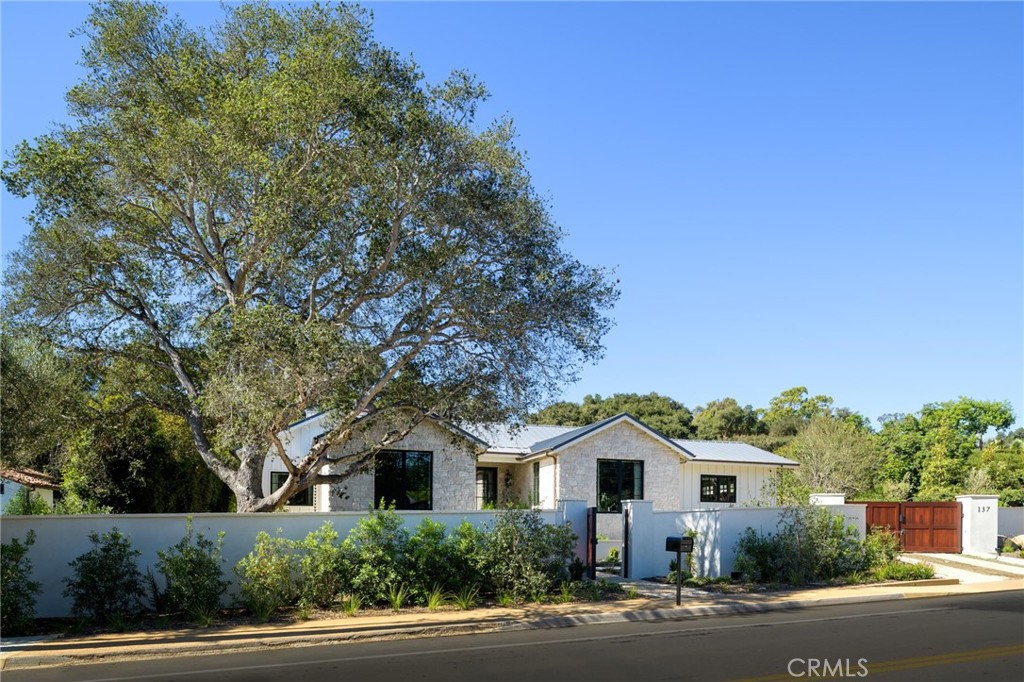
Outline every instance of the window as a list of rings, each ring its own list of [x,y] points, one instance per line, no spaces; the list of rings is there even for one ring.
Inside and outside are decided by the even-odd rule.
[[[701,485],[700,502],[711,502],[736,503],[736,476],[727,476],[701,475]]]
[[[313,489],[310,487],[292,496],[286,504],[289,506],[313,506]],[[271,472],[271,488],[273,492],[284,485],[288,477],[288,472]]]
[[[432,510],[432,453],[419,451],[402,451],[386,450],[378,453],[375,460],[374,489],[374,504],[379,507],[382,499],[386,505],[394,504],[397,510]]]
[[[477,509],[482,509],[487,505],[496,505],[497,501],[497,479],[498,469],[495,467],[481,467],[476,469],[476,495]]]
[[[615,460],[597,460],[597,511],[602,512],[621,512],[623,500],[636,499],[643,499],[643,461]]]

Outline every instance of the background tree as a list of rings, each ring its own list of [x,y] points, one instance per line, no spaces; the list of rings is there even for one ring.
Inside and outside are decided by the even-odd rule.
[[[173,392],[199,457],[233,491],[239,511],[269,511],[318,481],[321,468],[349,441],[368,444],[347,462],[346,476],[370,466],[376,451],[398,441],[429,414],[453,420],[502,421],[523,416],[599,355],[616,291],[603,272],[582,265],[560,248],[561,233],[532,187],[507,119],[480,130],[473,119],[486,90],[466,74],[455,73],[442,85],[426,84],[416,65],[374,42],[366,14],[354,7],[239,5],[225,8],[225,20],[207,31],[192,29],[155,4],[122,0],[95,6],[84,27],[86,77],[66,94],[73,122],[16,149],[2,176],[10,192],[35,198],[31,232],[7,269],[5,312],[22,328],[37,328],[61,348],[110,363],[115,357],[160,376],[157,405]],[[277,433],[313,407],[329,410],[328,431],[295,463],[286,458]],[[278,490],[264,497],[261,476],[269,452],[280,454],[289,477]]]
[[[841,492],[851,497],[870,489],[872,482],[872,476],[881,458],[871,436],[848,422],[825,416],[819,416],[812,419],[788,445],[782,449],[781,453],[801,463],[795,474],[811,492]]]
[[[698,438],[710,440],[731,439],[741,436],[767,433],[767,426],[760,421],[757,410],[749,405],[741,407],[734,398],[729,397],[712,401],[705,406],[697,408],[693,421]]]
[[[693,415],[684,405],[668,397],[653,392],[645,395],[630,393],[617,394],[604,398],[599,395],[586,395],[581,404],[561,402],[550,405],[530,417],[530,423],[574,426],[584,426],[623,413],[629,413],[668,437],[684,439],[693,437]]]
[[[789,436],[796,435],[799,430],[813,418],[832,415],[833,398],[823,395],[809,396],[807,387],[799,386],[784,391],[770,400],[769,407],[764,411],[763,420],[771,434],[775,436]]]

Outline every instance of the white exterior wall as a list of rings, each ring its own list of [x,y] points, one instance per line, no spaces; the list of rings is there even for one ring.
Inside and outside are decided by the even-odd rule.
[[[746,506],[772,506],[776,500],[765,498],[764,488],[771,479],[777,467],[761,465],[718,464],[690,461],[681,465],[681,486],[678,494],[683,510],[698,509],[713,509]],[[700,501],[700,475],[712,475],[735,476],[737,480],[737,496],[736,503],[712,503]]]
[[[637,546],[631,541],[630,552],[637,555],[634,566],[643,571],[658,570],[651,574],[630,576],[641,578],[667,574],[669,561],[675,554],[664,551],[665,538],[669,536],[684,536],[688,530],[695,530],[698,534],[694,541],[694,558],[698,575],[708,577],[728,575],[733,570],[736,556],[735,545],[748,526],[763,534],[776,532],[783,508],[773,507],[745,507],[657,513],[651,515],[653,545],[646,547]],[[845,505],[822,505],[833,513],[843,516],[847,525],[856,529],[861,540],[865,534],[865,505]]]
[[[36,531],[36,543],[29,548],[28,557],[33,563],[32,579],[41,583],[42,590],[37,601],[37,617],[60,617],[68,615],[71,602],[62,596],[62,579],[71,575],[68,563],[93,548],[87,536],[92,532],[103,534],[115,528],[129,537],[133,547],[141,552],[136,563],[144,576],[150,568],[156,576],[157,551],[168,549],[180,541],[184,534],[186,519],[192,517],[194,531],[212,539],[221,531],[225,532],[222,552],[224,575],[232,584],[222,603],[228,605],[234,603],[236,577],[232,569],[241,558],[252,551],[257,533],[264,531],[272,535],[280,531],[283,537],[299,541],[329,520],[342,540],[366,513],[364,512],[323,514],[305,513],[252,513],[71,516],[6,516],[0,527],[2,543],[10,543],[13,538],[24,540],[29,530]],[[477,527],[484,527],[494,519],[495,511],[467,512],[400,511],[405,527],[411,532],[425,517],[441,523],[451,530],[466,520]],[[546,524],[562,524],[566,518],[562,511],[544,511],[539,514]]]
[[[538,487],[540,498],[537,502],[537,506],[542,509],[554,509],[557,505],[557,499],[556,474],[557,468],[555,459],[550,458],[546,458],[539,461],[539,485]]]
[[[653,501],[655,510],[670,510],[679,507],[680,467],[680,457],[669,448],[645,432],[627,422],[620,422],[567,447],[558,454],[558,498],[585,500],[589,506],[597,506],[597,459],[639,460],[644,462],[643,487],[643,499]]]
[[[23,486],[16,482],[7,479],[3,479],[3,490],[0,494],[0,514],[2,514],[11,500]],[[53,490],[49,489],[32,489],[32,494],[41,499],[51,508],[54,506],[54,497]]]

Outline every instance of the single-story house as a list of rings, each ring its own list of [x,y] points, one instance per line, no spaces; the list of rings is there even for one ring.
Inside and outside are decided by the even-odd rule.
[[[33,496],[43,500],[51,509],[54,505],[54,492],[60,489],[60,485],[52,476],[32,469],[23,469],[0,467],[0,515],[20,489],[27,488]]]
[[[440,420],[424,420],[396,445],[377,454],[373,468],[338,483],[318,484],[292,498],[287,508],[296,511],[362,511],[383,499],[400,509],[471,510],[522,502],[543,509],[554,509],[560,500],[584,500],[600,512],[618,513],[624,499],[652,500],[655,511],[676,511],[774,503],[766,485],[780,468],[798,466],[796,462],[740,442],[672,440],[626,413],[583,427],[528,425],[516,428],[491,424],[458,427]],[[329,415],[321,412],[293,424],[279,435],[293,461],[298,461],[327,428]],[[267,493],[279,487],[288,476],[280,459],[273,455],[267,459],[262,485]],[[321,470],[324,475],[344,473],[346,465],[340,461]],[[336,459],[361,450],[359,442],[332,454]]]

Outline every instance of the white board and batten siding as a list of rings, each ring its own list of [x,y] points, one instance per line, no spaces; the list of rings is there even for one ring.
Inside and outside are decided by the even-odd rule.
[[[681,510],[726,508],[738,506],[771,505],[774,501],[765,498],[764,487],[771,479],[777,467],[758,465],[698,463],[694,460],[681,465]],[[723,503],[701,502],[700,489],[702,475],[736,476],[737,490],[735,503]]]

